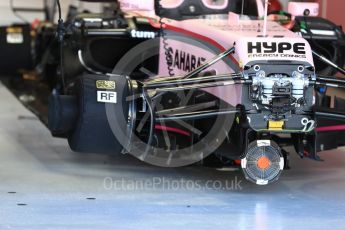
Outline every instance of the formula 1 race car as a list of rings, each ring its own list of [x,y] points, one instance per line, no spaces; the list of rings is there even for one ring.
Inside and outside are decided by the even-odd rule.
[[[265,185],[277,180],[283,169],[288,167],[288,153],[285,147],[292,145],[300,156],[320,160],[316,153],[345,145],[345,100],[337,97],[331,109],[331,97],[326,95],[327,88],[345,88],[345,80],[330,75],[338,71],[344,74],[344,32],[330,21],[316,17],[317,4],[292,3],[290,13],[274,12],[267,16],[267,5],[260,0],[121,0],[116,10],[101,14],[83,13],[70,13],[66,23],[62,22],[60,2],[59,24],[54,27],[58,35],[56,40],[52,40],[40,64],[42,77],[41,82],[45,82],[45,92],[51,92],[48,114],[48,126],[54,136],[67,138],[72,150],[80,152],[131,154],[146,162],[163,167],[175,167],[189,165],[214,156],[223,164],[239,163],[247,179],[259,185]],[[288,21],[277,20],[272,15],[288,17]],[[49,66],[47,60],[54,60]]]

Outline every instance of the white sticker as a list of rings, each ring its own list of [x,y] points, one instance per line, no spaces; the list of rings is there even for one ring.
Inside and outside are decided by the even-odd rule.
[[[270,140],[257,140],[257,146],[259,147],[266,146],[270,146],[271,144]]]
[[[285,162],[283,157],[281,157],[280,160],[279,165],[281,170],[285,169],[284,168],[284,166]]]
[[[7,36],[7,43],[12,44],[22,44],[24,41],[24,37],[22,33],[8,33]]]
[[[258,185],[267,185],[269,181],[267,180],[257,180],[256,183]]]
[[[111,103],[116,104],[117,102],[117,94],[116,92],[108,91],[97,91],[97,101],[100,102],[107,103]]]
[[[247,166],[247,159],[245,158],[241,160],[241,166],[244,170]]]

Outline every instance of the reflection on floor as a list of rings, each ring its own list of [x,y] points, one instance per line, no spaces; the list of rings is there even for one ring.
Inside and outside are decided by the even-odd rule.
[[[10,94],[4,87],[0,85],[0,216],[0,229],[159,229],[276,229],[343,229],[345,212],[345,149],[322,153],[323,163],[300,159],[293,154],[291,163],[292,169],[284,172],[279,182],[265,187],[259,187],[244,181],[241,172],[219,171],[198,166],[172,169],[159,168],[147,165],[127,156],[84,155],[71,152],[63,139],[53,139],[47,129]]]

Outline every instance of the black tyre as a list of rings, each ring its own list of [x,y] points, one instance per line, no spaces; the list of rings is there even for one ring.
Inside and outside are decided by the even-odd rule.
[[[97,99],[97,91],[103,91],[106,89],[98,89],[96,86],[96,81],[101,80],[109,81],[109,76],[84,74],[80,77],[77,89],[78,105],[79,111],[75,127],[70,133],[68,140],[71,149],[75,151],[88,153],[92,152],[97,153],[118,154],[122,152],[123,147],[114,134],[111,129],[107,118],[106,107],[106,103],[98,102]],[[123,100],[123,103],[107,104],[107,106],[112,106],[118,116],[114,119],[119,119],[122,121],[128,116],[128,103],[125,102],[129,91],[128,80],[124,77],[118,77],[115,81],[116,89],[108,89],[105,91],[115,91],[117,94],[117,101]],[[121,129],[126,130],[128,124],[122,122]]]

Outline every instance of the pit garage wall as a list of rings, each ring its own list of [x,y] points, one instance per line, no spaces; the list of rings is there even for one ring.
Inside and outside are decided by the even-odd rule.
[[[280,0],[284,8],[284,10],[287,10],[288,2],[292,1],[303,2],[318,2],[320,5],[320,12],[319,16],[326,18],[334,22],[339,25],[342,25],[344,32],[345,30],[345,16],[344,12],[345,8],[345,0],[289,0]]]
[[[345,0],[316,0],[320,5],[320,16],[321,16],[330,20],[334,22],[339,25],[342,25],[344,31],[345,29],[345,16],[344,12],[345,8]]]
[[[6,25],[14,23],[18,23],[23,22],[15,16],[12,12],[10,8],[10,0],[0,0],[0,25]],[[101,4],[95,3],[82,3],[76,0],[60,0],[62,5],[63,11],[63,15],[67,15],[67,10],[69,5],[72,4],[77,5],[80,10],[84,9],[88,9],[92,11],[99,12],[102,8]],[[14,6],[17,7],[21,7],[42,8],[43,6],[43,0],[13,0]],[[25,13],[19,12],[20,15],[28,21],[31,22],[35,19],[43,19],[44,17],[43,13]],[[55,0],[48,0],[53,1]]]

